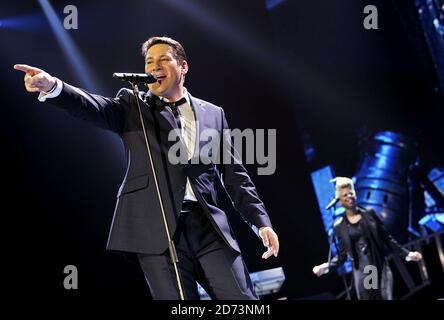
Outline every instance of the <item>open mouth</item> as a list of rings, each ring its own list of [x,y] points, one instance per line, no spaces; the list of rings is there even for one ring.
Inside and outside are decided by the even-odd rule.
[[[155,77],[157,78],[157,81],[160,85],[162,82],[166,77],[165,75],[164,75],[160,76]]]

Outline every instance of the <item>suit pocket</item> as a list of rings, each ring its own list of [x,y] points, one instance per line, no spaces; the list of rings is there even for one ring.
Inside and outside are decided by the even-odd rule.
[[[118,196],[129,193],[144,189],[148,186],[149,178],[148,174],[132,177],[126,178],[119,190]]]

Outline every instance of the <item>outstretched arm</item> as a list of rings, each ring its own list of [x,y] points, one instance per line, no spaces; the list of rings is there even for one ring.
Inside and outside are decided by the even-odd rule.
[[[338,238],[337,247],[338,251],[337,255],[331,259],[330,263],[326,262],[316,266],[313,269],[313,273],[319,277],[329,272],[331,268],[336,268],[338,267],[346,261],[347,255],[345,247],[343,242],[339,236]],[[337,228],[336,230],[336,234],[338,234]]]
[[[377,224],[378,232],[381,236],[385,244],[394,252],[400,255],[408,261],[419,261],[423,258],[420,252],[414,251],[409,251],[400,245],[386,229],[380,219],[377,215],[374,210],[370,210],[371,213]]]
[[[77,88],[61,81],[43,70],[38,68],[23,64],[15,64],[14,69],[25,72],[24,81],[25,87],[28,92],[40,92],[39,100],[43,102],[47,98],[52,98],[46,100],[50,103],[62,108],[73,116],[91,122],[97,126],[119,133],[122,131],[123,124],[124,112],[131,98],[129,94],[123,94],[119,97],[113,99],[89,93],[83,89]]]

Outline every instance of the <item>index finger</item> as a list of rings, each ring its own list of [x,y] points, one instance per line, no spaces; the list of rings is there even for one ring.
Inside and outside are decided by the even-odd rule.
[[[40,72],[43,70],[24,64],[15,64],[14,67],[14,69],[28,73],[32,73],[35,74]]]

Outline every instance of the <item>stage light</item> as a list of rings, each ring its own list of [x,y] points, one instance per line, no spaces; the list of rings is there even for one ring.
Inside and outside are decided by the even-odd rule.
[[[263,296],[279,292],[286,278],[282,266],[277,268],[269,269],[252,273],[250,275],[253,285],[255,292],[258,296]],[[201,300],[209,300],[211,299],[207,292],[197,283],[198,291]]]
[[[255,291],[258,296],[262,296],[270,294],[279,292],[286,278],[282,267],[275,268],[261,271],[258,272],[250,273],[251,280],[252,280]]]
[[[407,236],[408,224],[408,176],[410,167],[413,161],[415,152],[413,139],[400,133],[386,131],[377,133],[372,137],[362,143],[363,148],[359,168],[356,175],[357,179],[356,188],[358,203],[364,207],[374,209],[378,214],[391,234],[401,241]]]
[[[96,92],[100,92],[100,87],[86,61],[78,48],[68,33],[63,26],[57,15],[48,0],[39,0],[39,2],[59,43],[73,70],[80,81],[82,86],[89,91]]]
[[[429,180],[433,183],[436,188],[441,194],[443,197],[444,195],[444,168],[441,166],[439,166],[434,168],[429,172],[428,176]]]
[[[285,2],[287,0],[266,0],[266,7],[268,11],[269,9],[269,11],[275,8]]]
[[[0,28],[7,30],[20,31],[25,32],[40,33],[47,32],[49,28],[44,16],[40,13],[34,13],[30,14],[11,17],[0,19]]]
[[[427,228],[428,229],[433,232],[437,232],[443,230],[444,230],[444,212],[442,213],[433,213],[425,215],[419,222],[419,226],[420,225]]]

